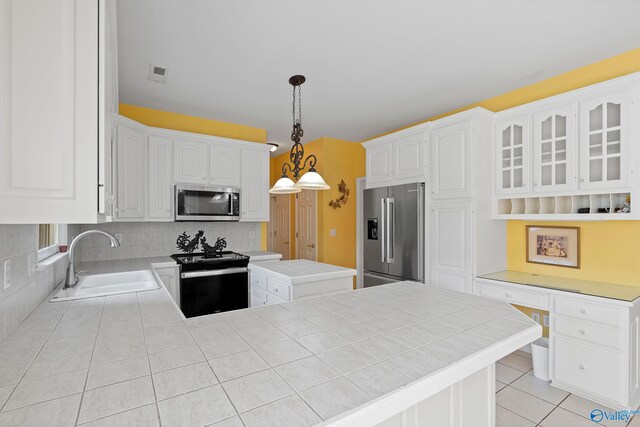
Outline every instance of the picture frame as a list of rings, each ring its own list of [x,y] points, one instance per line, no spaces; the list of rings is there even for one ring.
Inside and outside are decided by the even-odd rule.
[[[580,269],[580,227],[574,227],[532,225],[526,225],[526,262],[532,263],[556,266]]]

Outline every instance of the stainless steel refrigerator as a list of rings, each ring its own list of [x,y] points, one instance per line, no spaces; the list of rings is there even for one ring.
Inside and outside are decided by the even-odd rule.
[[[363,205],[364,242],[363,247],[364,263],[364,286],[369,287],[402,280],[424,281],[424,183],[418,183],[371,189],[364,190]]]

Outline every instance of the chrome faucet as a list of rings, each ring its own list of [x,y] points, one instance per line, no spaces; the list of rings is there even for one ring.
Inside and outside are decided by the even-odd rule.
[[[110,233],[99,230],[89,230],[80,234],[74,238],[69,247],[69,261],[64,289],[72,288],[77,284],[78,280],[75,270],[75,263],[74,259],[75,255],[75,248],[79,240],[88,235],[93,234],[97,234],[102,235],[106,237],[110,240],[111,247],[119,247],[120,243],[116,237]]]

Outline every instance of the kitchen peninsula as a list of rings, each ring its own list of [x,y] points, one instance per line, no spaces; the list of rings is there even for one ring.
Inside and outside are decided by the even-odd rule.
[[[449,425],[454,416],[458,425],[494,426],[495,391],[495,361],[541,336],[541,327],[504,302],[435,288],[412,282],[398,283],[184,320],[164,289],[57,303],[43,302],[0,346],[2,375],[0,425],[76,425],[98,420],[105,425],[159,425],[158,414],[163,425],[207,425],[223,420],[228,425],[264,426],[269,425],[394,426]]]

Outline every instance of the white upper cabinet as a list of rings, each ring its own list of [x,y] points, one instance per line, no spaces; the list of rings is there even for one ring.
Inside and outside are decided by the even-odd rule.
[[[534,114],[533,119],[533,156],[534,192],[541,192],[575,190],[577,182],[575,168],[576,156],[575,118],[576,114],[574,104]]]
[[[235,187],[239,187],[241,179],[241,170],[240,166],[241,162],[241,153],[240,149],[231,146],[227,143],[214,143],[209,145],[209,183],[216,186]]]
[[[99,208],[99,184],[106,185],[105,158],[99,156],[99,138],[105,143],[105,128],[100,126],[106,115],[100,115],[105,92],[100,90],[99,76],[112,74],[115,68],[107,69],[103,40],[99,21],[104,21],[106,10],[96,1],[52,0],[2,0],[0,4],[0,124],[0,223],[95,223],[101,219],[97,209],[108,210],[103,200]],[[108,49],[115,49],[115,43],[108,43]],[[111,14],[116,7],[110,7]]]
[[[172,176],[171,170],[172,166],[173,154],[172,140],[167,137],[153,135],[149,135],[148,140],[148,188],[147,217],[151,220],[173,220],[173,214],[172,209],[173,191],[171,178]]]
[[[530,136],[530,130],[529,126],[530,120],[529,116],[524,116],[498,122],[495,127],[496,133],[496,164],[498,165],[496,178],[497,186],[497,194],[527,193],[530,189],[529,170],[531,160],[529,152]]]
[[[472,192],[471,173],[473,169],[470,163],[471,149],[472,122],[469,120],[458,123],[434,127],[431,137],[433,165],[432,170],[432,195],[434,199],[455,198],[463,198],[470,197]]]
[[[391,178],[392,152],[392,148],[391,143],[386,143],[378,145],[366,147],[366,180],[368,185],[379,183],[386,183],[390,182]]]
[[[629,182],[629,146],[631,96],[630,92],[626,91],[590,99],[580,102],[580,189],[600,189],[620,187],[626,187]]]
[[[117,156],[116,170],[117,192],[114,219],[144,219],[145,215],[145,145],[145,136],[143,132],[131,126],[119,124],[116,150]]]
[[[174,139],[174,182],[192,184],[207,185],[208,179],[208,172],[207,168],[208,160],[208,152],[209,144],[206,142]]]
[[[424,158],[425,144],[425,140],[426,136],[423,130],[418,131],[393,140],[392,145],[393,153],[392,157],[393,161],[392,175],[392,179],[399,179],[424,176],[425,172]]]
[[[242,149],[242,178],[240,199],[241,201],[241,221],[269,221],[269,152],[267,147],[260,147],[265,149],[258,150],[248,149]]]

